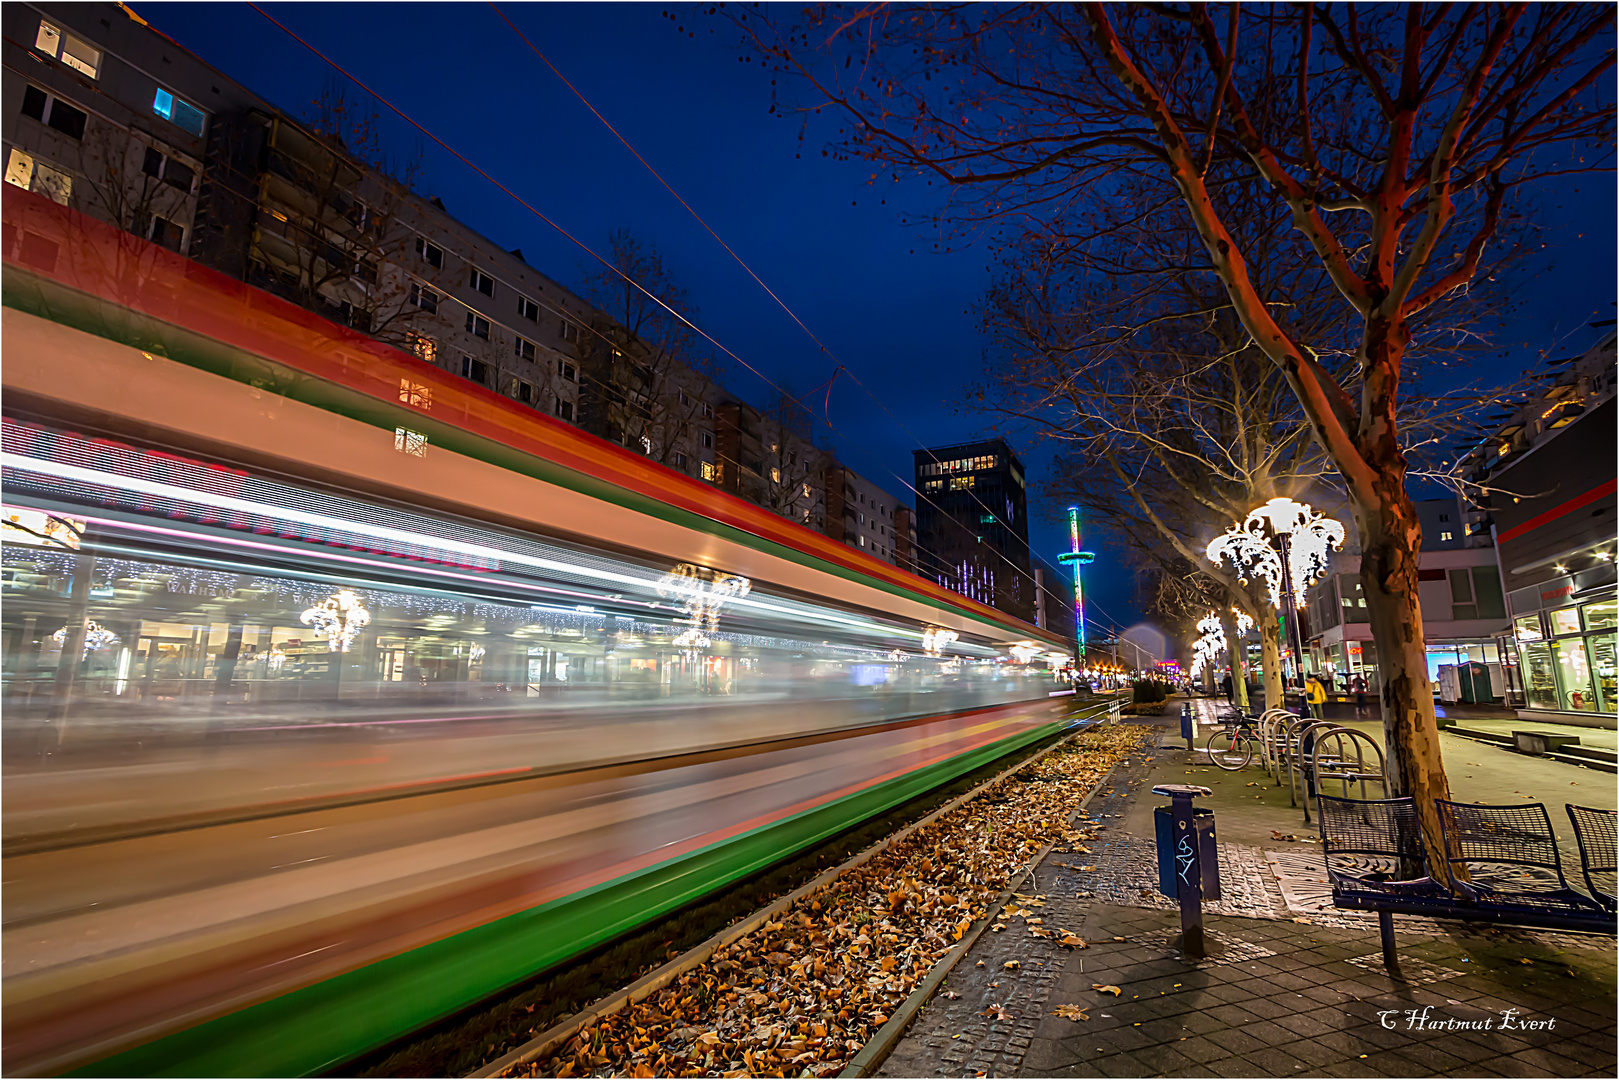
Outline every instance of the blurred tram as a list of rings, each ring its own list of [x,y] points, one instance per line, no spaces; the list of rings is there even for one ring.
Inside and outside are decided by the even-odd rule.
[[[1063,640],[372,340],[8,184],[4,186],[3,687],[7,1070],[210,1071],[246,1054],[269,1072],[323,1069],[522,977],[521,965],[418,990],[412,1005],[365,1012],[322,1041],[288,1001],[342,979],[372,979],[327,1001],[398,992],[378,971],[426,945],[669,865],[672,851],[712,852],[754,834],[787,851],[1052,728]],[[252,942],[253,973],[217,940],[186,953],[191,922],[154,932],[108,922],[131,904],[158,904],[144,917],[226,925],[198,897],[275,878],[283,914],[317,902],[321,919],[360,918],[303,864],[382,857],[400,844],[375,821],[310,824],[347,844],[283,863],[255,848],[296,831],[217,834],[226,825],[494,783],[531,801],[497,814],[492,794],[408,826],[413,838],[537,821],[579,805],[555,776],[591,778],[590,799],[635,808],[646,791],[632,762],[706,793],[690,821],[653,808],[598,811],[585,832],[545,834],[568,856],[523,856],[521,888],[396,921],[375,941],[354,929],[340,947],[232,922],[231,949]],[[562,958],[769,859],[756,853],[667,891],[525,962]],[[163,982],[124,962],[113,985],[96,949],[62,943],[123,934],[122,957],[163,946]],[[470,879],[446,863],[435,889]]]

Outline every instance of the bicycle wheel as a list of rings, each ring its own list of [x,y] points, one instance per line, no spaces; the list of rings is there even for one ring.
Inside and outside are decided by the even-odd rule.
[[[1210,761],[1224,771],[1239,771],[1251,762],[1253,755],[1252,742],[1239,732],[1227,731],[1216,731],[1210,733],[1205,746],[1205,751]]]

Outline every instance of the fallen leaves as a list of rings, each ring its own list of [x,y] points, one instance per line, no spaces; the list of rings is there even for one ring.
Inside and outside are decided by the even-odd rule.
[[[1076,1021],[1089,1020],[1086,1008],[1075,1004],[1063,1004],[1057,1006],[1052,1014],[1062,1018]]]
[[[1096,837],[1100,822],[1066,826],[1067,816],[1115,763],[1139,743],[1143,729],[1112,726],[1087,732],[1040,762],[1038,783],[1012,777],[891,846],[655,993],[583,1029],[550,1057],[518,1068],[506,1075],[541,1076],[836,1075],[899,1007],[932,967],[988,913],[1007,884],[1045,843],[1077,846]],[[998,933],[1021,916],[1030,935],[1069,948],[1086,947],[1076,934],[1043,925],[1044,894],[1014,893],[990,928]],[[1020,971],[1022,961],[1010,960],[1003,970]],[[493,1047],[494,1056],[512,1047]]]
[[[1093,983],[1092,989],[1100,993],[1110,993],[1117,997],[1122,994],[1121,988],[1115,985],[1107,984]]]

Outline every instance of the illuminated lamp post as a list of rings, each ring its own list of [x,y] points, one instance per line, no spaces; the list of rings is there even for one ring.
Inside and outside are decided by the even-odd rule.
[[[1253,576],[1263,579],[1271,606],[1283,615],[1294,657],[1295,680],[1302,686],[1303,642],[1297,612],[1303,607],[1304,591],[1329,568],[1329,550],[1341,548],[1346,533],[1342,524],[1315,511],[1311,506],[1286,498],[1274,498],[1249,513],[1241,525],[1234,526],[1210,542],[1205,555],[1218,566],[1228,561],[1239,574],[1243,585]]]
[[[1079,541],[1079,508],[1071,505],[1068,509],[1071,547],[1070,551],[1059,555],[1059,563],[1072,565],[1074,578],[1076,629],[1076,667],[1083,667],[1086,660],[1086,626],[1084,608],[1082,578],[1082,566],[1092,563],[1095,558],[1094,553],[1080,550]]]

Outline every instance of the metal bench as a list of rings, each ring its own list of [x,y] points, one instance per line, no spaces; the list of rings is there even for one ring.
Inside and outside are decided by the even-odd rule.
[[[1354,800],[1317,794],[1324,856],[1335,908],[1378,912],[1385,966],[1396,969],[1392,915],[1407,914],[1515,926],[1615,934],[1615,917],[1611,901],[1592,900],[1567,886],[1548,812],[1542,804],[1489,806],[1435,800],[1446,858],[1442,881],[1432,875],[1413,798]],[[1614,862],[1596,863],[1583,841],[1581,848],[1588,884]],[[1589,849],[1594,852],[1601,821],[1591,818]],[[1612,838],[1613,820],[1610,811],[1606,825]],[[1577,838],[1584,822],[1576,820]]]
[[[1619,881],[1619,811],[1583,807],[1570,804],[1565,807],[1573,827],[1581,855],[1583,875],[1592,897],[1612,915],[1616,910],[1616,885]]]

